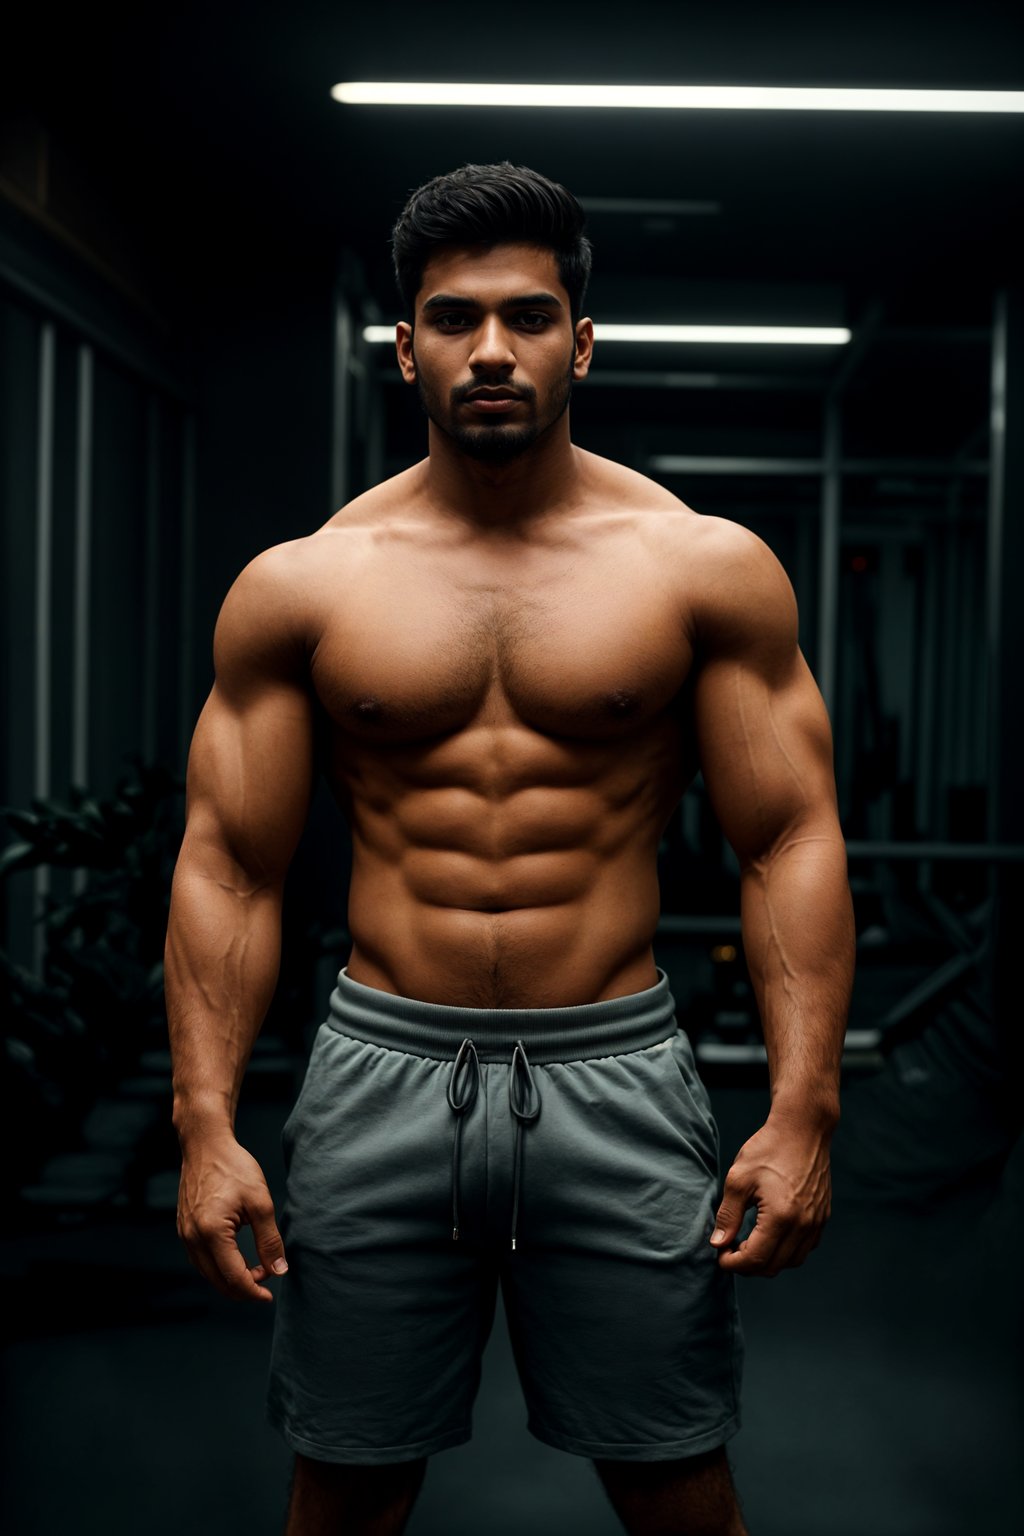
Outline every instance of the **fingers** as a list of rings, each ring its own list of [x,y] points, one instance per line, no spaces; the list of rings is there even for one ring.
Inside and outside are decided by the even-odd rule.
[[[786,1268],[794,1268],[801,1265],[820,1239],[820,1227],[809,1228],[802,1223],[773,1222],[761,1213],[752,1231],[736,1250],[719,1253],[719,1264],[721,1268],[752,1277],[773,1278]]]
[[[197,1225],[193,1230],[193,1236],[185,1238],[185,1246],[190,1260],[203,1276],[223,1295],[232,1299],[273,1301],[273,1293],[261,1282],[265,1273],[260,1264],[249,1269],[239,1247],[233,1227],[213,1229],[205,1225]]]
[[[275,1220],[273,1205],[268,1193],[266,1200],[251,1207],[249,1214],[259,1262],[254,1268],[259,1271],[258,1279],[271,1272],[277,1275],[286,1273],[288,1267],[284,1251],[284,1245]]]
[[[801,1265],[818,1242],[831,1205],[827,1149],[818,1138],[804,1139],[768,1123],[741,1147],[727,1176],[710,1241],[724,1270],[771,1279],[783,1269]],[[757,1219],[748,1236],[737,1245],[745,1210],[756,1203]]]
[[[287,1268],[281,1237],[276,1225],[273,1204],[269,1191],[261,1179],[261,1187],[220,1189],[212,1196],[206,1192],[194,1199],[194,1190],[186,1191],[184,1176],[179,1194],[178,1233],[184,1243],[190,1261],[209,1283],[223,1295],[232,1299],[273,1302],[273,1293],[264,1282],[273,1275],[284,1274]],[[252,1225],[257,1251],[257,1260],[250,1268],[238,1245],[238,1228],[245,1223]]]
[[[749,1199],[750,1191],[745,1187],[741,1187],[733,1177],[727,1177],[723,1192],[723,1197],[718,1209],[715,1220],[715,1228],[710,1239],[713,1246],[722,1249],[727,1249],[735,1240],[740,1229]]]
[[[719,1260],[720,1267],[737,1273],[773,1279],[781,1266],[780,1261],[790,1245],[783,1230],[770,1228],[759,1219],[748,1236],[735,1251],[721,1253]]]
[[[233,1232],[230,1238],[220,1237],[208,1245],[207,1253],[212,1260],[217,1277],[225,1288],[225,1294],[240,1299],[273,1301],[273,1294],[248,1267],[238,1245],[236,1237]]]

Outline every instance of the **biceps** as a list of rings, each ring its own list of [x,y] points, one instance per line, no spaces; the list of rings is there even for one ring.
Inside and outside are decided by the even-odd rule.
[[[836,808],[830,725],[823,701],[800,650],[781,674],[770,678],[747,661],[726,657],[711,659],[701,671],[694,693],[695,721],[701,766],[711,803],[726,836],[742,861],[770,854],[794,827],[816,822],[835,824]]]
[[[257,886],[282,882],[304,826],[309,807],[314,777],[314,726],[312,701],[301,688],[281,683],[269,683],[247,697],[243,707],[228,703],[216,683],[203,709],[194,734],[188,762],[186,843],[213,876],[240,867]]]

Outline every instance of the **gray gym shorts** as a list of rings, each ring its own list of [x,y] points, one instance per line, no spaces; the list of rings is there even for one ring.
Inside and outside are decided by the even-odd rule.
[[[329,1462],[375,1464],[415,1459],[468,1441],[499,1279],[531,1435],[567,1453],[650,1462],[696,1454],[719,1446],[738,1430],[743,1343],[732,1275],[720,1270],[708,1241],[720,1191],[718,1131],[665,975],[643,992],[586,1005],[532,1010],[449,1007],[389,994],[351,980],[343,969],[314,1042],[302,1089],[281,1133],[288,1185],[279,1221],[290,1269],[276,1288],[266,1415],[291,1448]]]

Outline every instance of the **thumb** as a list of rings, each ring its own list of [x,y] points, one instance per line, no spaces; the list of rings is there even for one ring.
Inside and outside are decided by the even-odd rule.
[[[746,1208],[746,1190],[727,1179],[724,1187],[723,1196],[715,1218],[715,1228],[710,1239],[711,1244],[718,1248],[725,1248],[734,1241],[740,1229]]]
[[[272,1202],[254,1211],[249,1215],[256,1248],[261,1267],[267,1273],[284,1274],[288,1267],[284,1252],[284,1245],[276,1223]]]

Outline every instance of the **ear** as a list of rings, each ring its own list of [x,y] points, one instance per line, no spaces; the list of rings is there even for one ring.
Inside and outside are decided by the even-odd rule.
[[[590,318],[583,318],[576,323],[573,375],[574,380],[583,380],[589,372],[592,359],[594,339],[593,323]]]
[[[398,322],[396,328],[396,347],[398,362],[404,381],[408,384],[414,383],[416,379],[416,368],[413,352],[413,328],[408,322]]]

